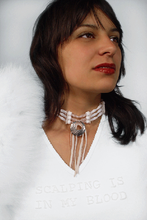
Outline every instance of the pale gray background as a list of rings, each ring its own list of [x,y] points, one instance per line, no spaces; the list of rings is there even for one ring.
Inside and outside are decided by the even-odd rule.
[[[139,101],[141,105],[141,109],[146,116],[147,116],[147,51],[147,0],[108,0],[114,9],[118,18],[122,25],[124,32],[124,40],[126,56],[125,60],[127,73],[126,77],[122,80],[120,84],[124,86],[122,89],[123,94],[129,98]],[[14,63],[24,65],[29,65],[29,49],[31,41],[33,24],[38,16],[46,6],[49,0],[1,0],[0,3],[0,64],[5,65],[8,63]]]

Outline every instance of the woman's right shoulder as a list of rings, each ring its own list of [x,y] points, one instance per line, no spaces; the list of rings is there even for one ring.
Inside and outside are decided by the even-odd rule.
[[[36,164],[41,164],[37,161],[39,161],[41,153],[42,148],[40,147],[42,142],[41,136],[42,132],[42,123],[44,119],[44,92],[43,87],[35,72],[29,68],[25,68],[18,66],[10,65],[0,69],[0,181],[0,214],[3,218],[1,219],[11,219],[13,210],[19,203],[26,187],[28,183],[27,181],[31,179],[35,173]],[[8,207],[11,206],[11,212],[9,213]],[[15,186],[20,185],[19,189]],[[35,157],[31,157],[31,155],[36,155]],[[7,216],[7,212],[11,217]]]
[[[29,68],[25,68],[21,66],[16,66],[11,64],[0,69],[0,146],[3,139],[3,135],[7,133],[6,131],[10,130],[10,127],[13,131],[17,125],[26,123],[26,121],[32,121],[32,120],[40,122],[44,117],[44,92],[43,87],[41,82],[36,74],[33,69]]]
[[[25,100],[34,99],[42,96],[43,98],[43,88],[42,84],[37,75],[33,69],[34,68],[26,68],[21,66],[17,66],[10,64],[8,65],[0,68],[0,106],[1,112],[6,113],[6,111],[16,110],[16,107],[18,107],[22,105],[21,107],[25,109],[25,104],[26,106]]]
[[[11,95],[16,95],[15,92],[16,91],[17,93],[23,91],[24,88],[27,93],[30,91],[27,92],[27,89],[31,89],[32,91],[36,89],[38,92],[39,86],[41,90],[42,89],[42,85],[37,75],[33,69],[34,68],[29,67],[17,66],[13,64],[10,64],[4,67],[0,67],[0,98],[1,98],[5,95],[11,94],[9,95],[13,96]],[[21,95],[23,95],[22,93]]]

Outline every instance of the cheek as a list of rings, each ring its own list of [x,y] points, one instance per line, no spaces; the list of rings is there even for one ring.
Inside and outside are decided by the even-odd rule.
[[[81,46],[81,43],[77,43],[65,49],[64,54],[63,54],[66,61],[74,64],[74,62],[79,63],[79,64],[85,62],[89,61],[89,60],[94,53],[94,51],[93,47],[85,46],[87,45],[83,44]]]
[[[79,49],[77,50],[69,51],[66,53],[64,53],[64,55],[62,59],[62,68],[64,71],[64,73],[73,72],[73,71],[76,72],[80,72],[78,71],[82,72],[85,71],[86,66],[89,60],[88,59],[88,55],[87,51],[84,51]]]
[[[118,53],[117,58],[118,56],[118,61],[119,65],[121,65],[122,57],[121,50],[119,48]]]
[[[115,55],[115,61],[117,68],[118,72],[120,69],[122,58],[121,50],[118,50],[116,54]]]

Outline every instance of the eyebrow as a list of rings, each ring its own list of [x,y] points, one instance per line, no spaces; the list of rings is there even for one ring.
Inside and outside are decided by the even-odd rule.
[[[88,27],[93,29],[98,30],[98,26],[90,24],[82,24],[78,27],[80,28],[81,27]],[[116,27],[114,28],[110,28],[110,32],[116,32],[120,33],[120,32]]]
[[[78,27],[89,27],[93,29],[97,29],[99,28],[95,25],[89,24],[82,24]]]

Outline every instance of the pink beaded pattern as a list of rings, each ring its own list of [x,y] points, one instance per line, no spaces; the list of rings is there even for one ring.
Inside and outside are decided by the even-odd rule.
[[[76,121],[80,121],[84,123],[88,124],[95,120],[103,114],[105,113],[105,103],[103,100],[98,107],[90,112],[91,111],[87,111],[85,114],[78,116],[69,111],[64,111],[66,110],[61,109],[59,114],[58,116],[61,120],[65,121],[66,124],[71,124],[71,123]]]

